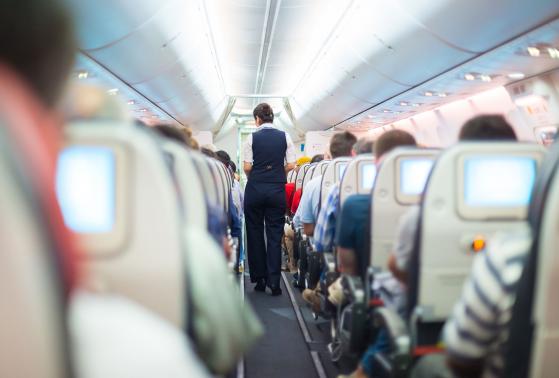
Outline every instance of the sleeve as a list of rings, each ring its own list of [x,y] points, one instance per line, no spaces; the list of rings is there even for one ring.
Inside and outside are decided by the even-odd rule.
[[[253,163],[252,139],[252,134],[251,134],[247,136],[247,137],[243,147],[243,161],[249,163]]]
[[[414,206],[407,211],[400,219],[398,226],[394,243],[394,253],[396,260],[397,268],[401,271],[408,271],[408,267],[415,241],[419,221],[420,211],[419,206]]]
[[[312,224],[316,223],[316,219],[314,217],[312,210],[312,205],[310,195],[312,190],[303,191],[297,212],[300,212],[300,216],[302,223]]]
[[[354,208],[353,204],[354,200],[351,195],[345,202],[341,210],[339,220],[336,225],[335,240],[336,245],[343,248],[347,248],[356,249],[355,243],[357,238],[355,233],[356,229],[356,222],[351,218],[354,213]]]
[[[295,164],[296,160],[296,154],[294,145],[292,140],[290,136],[286,131],[285,133],[287,146],[285,159],[287,163]]]

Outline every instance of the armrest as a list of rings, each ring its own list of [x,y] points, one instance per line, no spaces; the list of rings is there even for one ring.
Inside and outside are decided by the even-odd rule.
[[[384,329],[390,345],[390,350],[385,352],[378,353],[375,357],[384,370],[385,370],[393,377],[407,377],[411,365],[412,359],[411,336],[404,320],[394,311],[385,307],[380,307],[375,310],[373,316],[374,327]]]
[[[327,268],[327,271],[334,272],[336,271],[336,262],[335,255],[331,252],[324,252],[323,255],[324,261]]]
[[[364,303],[366,299],[366,294],[364,289],[362,280],[360,277],[356,276],[343,275],[342,280],[342,286],[344,291],[344,295],[353,303]]]

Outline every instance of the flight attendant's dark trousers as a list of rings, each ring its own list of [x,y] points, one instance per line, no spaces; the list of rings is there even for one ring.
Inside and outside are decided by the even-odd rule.
[[[261,279],[266,279],[267,286],[274,288],[279,287],[281,270],[281,242],[283,234],[285,219],[286,204],[284,183],[269,183],[253,182],[249,180],[245,189],[244,206],[247,242],[246,248],[249,266],[251,281],[256,282]],[[264,226],[267,230],[264,235]]]

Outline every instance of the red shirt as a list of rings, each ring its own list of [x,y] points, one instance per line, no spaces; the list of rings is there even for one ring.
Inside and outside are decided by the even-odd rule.
[[[295,183],[288,183],[285,185],[286,201],[287,205],[287,209],[290,210],[291,208],[295,190]]]
[[[301,199],[302,193],[302,188],[299,188],[295,193],[293,197],[292,205],[291,206],[291,210],[292,214],[295,214],[297,210]]]

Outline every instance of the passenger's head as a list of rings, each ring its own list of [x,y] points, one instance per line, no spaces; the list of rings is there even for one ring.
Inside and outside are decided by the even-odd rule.
[[[198,142],[195,138],[191,138],[190,142],[191,146],[192,149],[196,150],[200,150],[200,146]]]
[[[308,156],[305,156],[298,158],[296,162],[296,167],[299,167],[307,163],[311,162],[311,158],[307,157]]]
[[[232,161],[230,161],[229,164],[230,167],[233,172],[235,173],[237,172],[237,168],[236,164]]]
[[[356,155],[367,154],[371,154],[373,151],[373,145],[374,143],[372,139],[368,138],[360,138],[355,144],[353,147],[353,150]]]
[[[216,158],[224,164],[224,165],[229,166],[231,161],[229,154],[225,151],[224,150],[220,150],[216,152]]]
[[[273,123],[274,118],[274,114],[272,109],[270,105],[266,103],[261,103],[255,107],[253,111],[253,115],[255,120],[256,125],[259,126],[265,123]]]
[[[320,162],[324,160],[324,155],[322,154],[318,154],[314,156],[313,156],[310,162],[312,163],[316,163]]]
[[[460,141],[508,141],[506,140],[515,141],[518,139],[512,127],[502,115],[481,115],[470,119],[463,125],[458,136]]]
[[[376,141],[374,145],[375,157],[378,162],[384,155],[392,150],[397,147],[406,146],[416,146],[416,141],[414,137],[409,133],[403,130],[396,129],[385,132],[381,135]]]
[[[217,156],[215,152],[208,148],[204,147],[202,147],[200,151],[201,151],[201,153],[211,158],[217,158]]]
[[[0,62],[6,64],[18,73],[28,84],[42,102],[49,107],[53,107],[59,100],[69,76],[77,49],[77,44],[72,23],[71,16],[61,0],[1,0],[0,5]]]
[[[339,157],[352,156],[353,148],[354,144],[357,142],[357,138],[351,133],[347,131],[334,134],[331,139],[329,148],[332,159],[335,159]]]
[[[172,140],[179,143],[184,146],[189,147],[189,142],[186,138],[184,133],[179,129],[169,125],[163,124],[161,125],[157,125],[152,128],[162,136]]]

